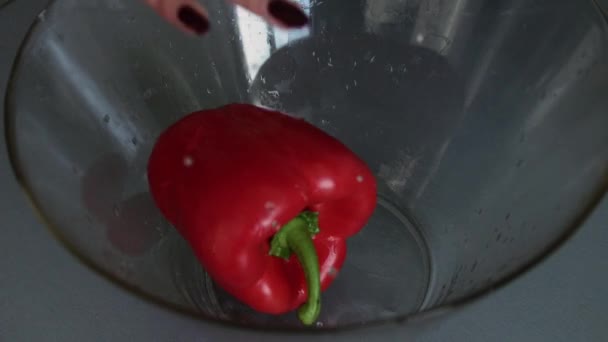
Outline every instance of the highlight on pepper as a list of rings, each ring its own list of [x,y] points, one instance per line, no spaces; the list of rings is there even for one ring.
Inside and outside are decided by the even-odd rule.
[[[217,285],[242,302],[261,313],[282,314],[297,310],[298,317],[305,326],[317,322],[321,311],[321,295],[338,275],[346,257],[346,240],[361,230],[370,218],[376,206],[376,185],[374,176],[365,163],[342,143],[306,121],[278,112],[246,104],[232,104],[223,107],[191,113],[173,124],[159,136],[148,162],[148,183],[155,203],[165,217],[189,243],[199,261]]]

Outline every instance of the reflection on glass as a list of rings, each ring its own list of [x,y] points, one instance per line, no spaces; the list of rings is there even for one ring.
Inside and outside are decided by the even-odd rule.
[[[236,12],[236,17],[241,41],[247,65],[248,75],[250,80],[255,78],[262,64],[270,57],[271,53],[292,41],[298,40],[306,37],[310,35],[310,31],[308,27],[295,30],[287,30],[271,26],[258,16],[238,6]],[[310,0],[300,0],[299,2],[306,13],[310,15]]]

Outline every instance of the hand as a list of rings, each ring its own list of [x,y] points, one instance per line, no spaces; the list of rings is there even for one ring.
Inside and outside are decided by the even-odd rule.
[[[210,28],[207,10],[195,0],[144,0],[150,6],[171,24],[186,32],[201,35],[206,33]],[[272,24],[284,28],[296,28],[305,26],[308,22],[308,17],[298,5],[292,1],[288,0],[227,0],[238,6],[240,6],[260,16]]]

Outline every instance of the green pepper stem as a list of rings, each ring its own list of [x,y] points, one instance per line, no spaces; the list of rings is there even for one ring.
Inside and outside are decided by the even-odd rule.
[[[318,214],[310,212],[304,212],[285,225],[276,233],[271,242],[271,246],[269,254],[281,258],[288,259],[292,253],[295,253],[301,265],[304,272],[307,285],[308,296],[307,300],[298,310],[298,316],[301,322],[306,325],[311,325],[316,321],[320,313],[321,307],[321,295],[320,274],[318,257],[311,237],[318,232]]]

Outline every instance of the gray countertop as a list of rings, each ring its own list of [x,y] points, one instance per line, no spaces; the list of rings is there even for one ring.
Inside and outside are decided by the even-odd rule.
[[[229,340],[249,334],[241,330],[228,334],[217,326],[172,313],[132,295],[93,272],[70,255],[37,220],[21,192],[10,170],[5,147],[0,152],[0,207],[2,227],[0,233],[0,341],[206,341]],[[411,341],[608,341],[608,317],[604,308],[608,305],[608,229],[608,198],[605,198],[594,213],[568,243],[534,269],[503,288],[464,308],[421,324],[405,326],[397,332],[402,341],[406,336]],[[47,1],[40,0],[17,0],[0,12],[0,20],[4,29],[0,31],[0,90],[3,95],[9,70],[18,45],[25,33],[30,22]],[[354,339],[369,339],[373,337],[397,337],[381,329],[359,331]],[[332,336],[326,335],[321,338],[331,340]]]

